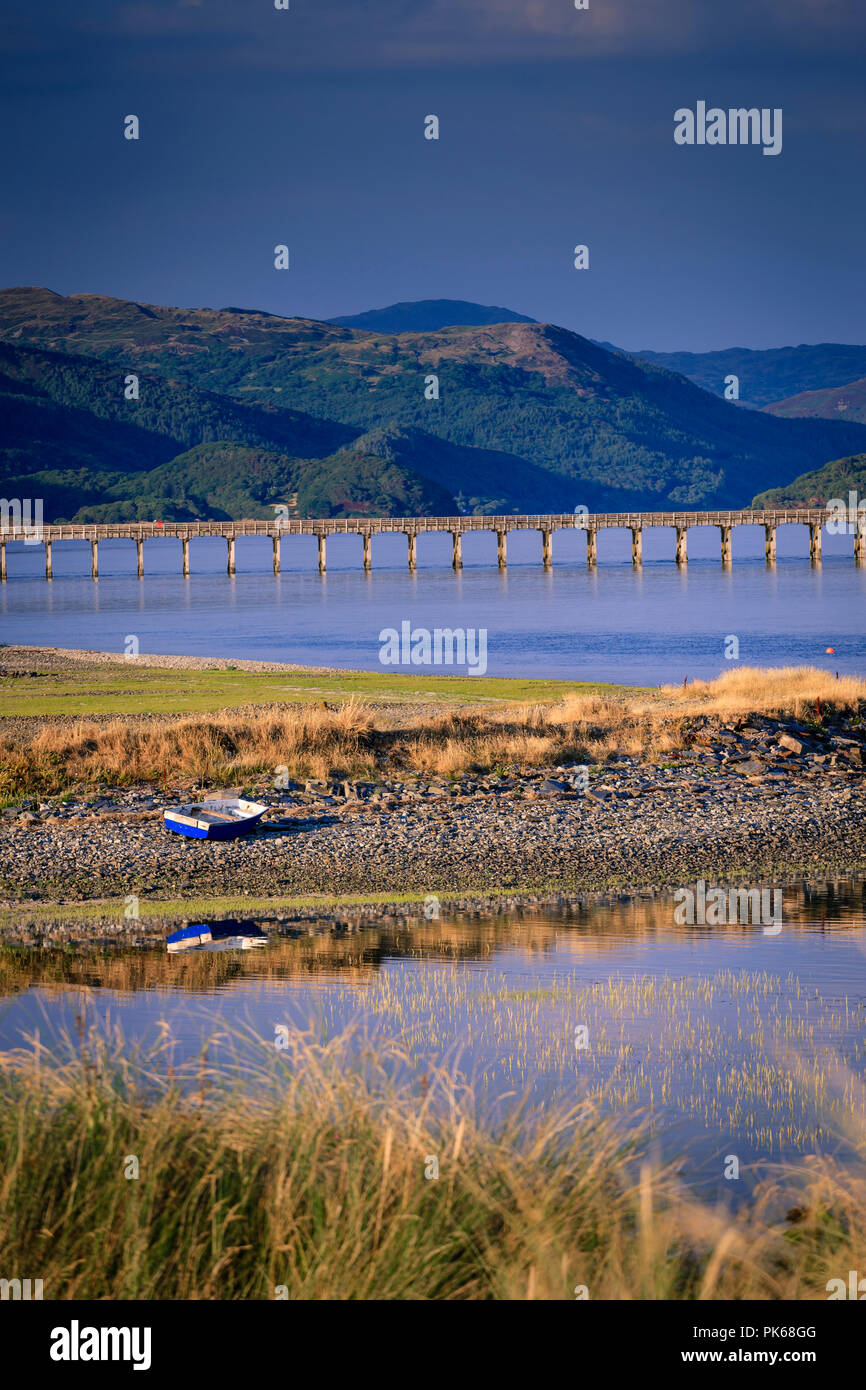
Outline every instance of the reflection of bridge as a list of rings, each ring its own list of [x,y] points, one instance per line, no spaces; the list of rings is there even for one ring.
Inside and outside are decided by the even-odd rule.
[[[764,526],[766,562],[771,566],[776,560],[776,530],[779,525],[796,524],[808,526],[810,559],[815,565],[821,562],[821,531],[832,515],[824,508],[751,511],[653,512],[543,515],[388,518],[288,519],[270,520],[47,525],[41,526],[7,525],[0,533],[0,578],[6,580],[6,543],[13,540],[45,544],[46,578],[52,578],[52,542],[63,540],[90,541],[93,579],[98,577],[98,540],[129,539],[136,543],[138,577],[144,574],[144,540],[173,539],[181,541],[183,575],[190,575],[190,541],[195,538],[222,537],[227,541],[227,570],[234,575],[236,538],[256,535],[272,539],[274,574],[280,571],[280,541],[285,537],[305,535],[317,537],[319,571],[326,572],[326,537],[354,533],[362,538],[364,571],[372,567],[372,536],[399,532],[407,536],[409,570],[417,569],[417,537],[422,534],[444,531],[452,536],[452,567],[462,568],[462,538],[466,533],[484,531],[496,534],[498,567],[506,568],[506,534],[516,530],[535,530],[541,532],[544,567],[552,565],[552,539],[554,531],[579,529],[586,533],[588,566],[596,566],[598,531],[618,528],[632,531],[632,564],[641,566],[643,530],[666,526],[676,532],[675,555],[677,565],[687,564],[687,532],[690,527],[713,526],[720,530],[722,565],[732,564],[732,530],[734,526],[759,525]],[[866,563],[866,516],[860,515],[852,526],[855,563]]]

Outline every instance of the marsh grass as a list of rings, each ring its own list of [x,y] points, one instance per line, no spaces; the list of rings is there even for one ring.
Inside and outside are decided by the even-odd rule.
[[[381,712],[352,698],[336,708],[310,704],[260,712],[192,716],[181,720],[43,722],[23,737],[18,729],[0,734],[0,798],[29,791],[53,796],[77,787],[133,783],[218,785],[273,777],[276,767],[285,767],[292,777],[327,779],[332,776],[375,777],[384,770],[445,775],[571,763],[603,764],[613,753],[658,758],[691,746],[695,718],[729,720],[760,715],[789,716],[819,722],[831,714],[857,715],[866,710],[866,682],[850,677],[838,680],[816,668],[738,668],[712,681],[665,687],[653,697],[570,693],[556,703],[450,709],[439,713],[420,710],[415,720],[395,728]]]
[[[295,1032],[282,1054],[264,1041],[255,1070],[212,1067],[204,1054],[185,1076],[174,1069],[170,1039],[144,1058],[131,1055],[120,1037],[92,1036],[82,1029],[65,1060],[37,1044],[4,1056],[0,1076],[0,1267],[8,1274],[43,1279],[46,1298],[270,1299],[281,1285],[296,1299],[568,1299],[583,1284],[593,1299],[826,1298],[826,1281],[860,1265],[866,1232],[866,1192],[854,1179],[818,1162],[797,1174],[780,1172],[737,1217],[695,1202],[683,1191],[673,1169],[657,1170],[634,1136],[628,1139],[590,1105],[536,1113],[523,1106],[495,1130],[480,1124],[471,1093],[440,1070],[398,1086],[389,1077],[411,1060],[392,1044],[361,1045],[343,1036],[325,1046]],[[796,1225],[781,1214],[790,1195],[797,1199]],[[139,1160],[139,1178],[123,1177],[132,1155]],[[424,1177],[437,1157],[439,1178]]]

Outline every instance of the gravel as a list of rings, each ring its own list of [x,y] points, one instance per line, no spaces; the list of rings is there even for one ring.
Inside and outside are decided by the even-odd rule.
[[[272,809],[257,833],[227,843],[190,840],[166,831],[152,787],[114,789],[59,806],[31,800],[6,810],[0,823],[0,897],[9,903],[86,901],[134,894],[145,900],[222,896],[285,897],[307,895],[572,892],[690,883],[697,879],[744,882],[799,872],[857,873],[866,865],[866,788],[861,761],[862,731],[827,731],[797,755],[778,746],[779,727],[767,720],[757,735],[737,731],[660,765],[622,757],[587,774],[573,766],[455,779],[404,776],[377,784],[347,782],[294,784],[288,790],[256,792]],[[168,802],[189,799],[190,790],[175,789]]]

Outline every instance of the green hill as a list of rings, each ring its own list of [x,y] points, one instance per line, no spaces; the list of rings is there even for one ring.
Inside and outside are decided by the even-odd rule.
[[[242,439],[249,444],[278,446],[297,457],[316,457],[333,451],[357,436],[355,429],[286,408],[252,406],[193,387],[183,378],[166,377],[138,366],[128,369],[139,375],[139,399],[125,400],[124,383],[127,373],[98,360],[0,341],[0,448],[3,465],[19,473],[45,469],[46,463],[67,467],[78,462],[94,468],[125,469],[148,468],[184,449],[206,441]]]
[[[301,460],[271,451],[246,447],[236,442],[217,442],[198,446],[147,472],[119,476],[107,484],[99,500],[80,506],[74,518],[79,521],[108,522],[148,519],[177,520],[250,518],[273,519],[275,504],[288,505],[290,515],[319,517],[381,515],[454,515],[458,507],[453,497],[438,485],[395,462],[386,462],[351,446],[325,459]]]
[[[323,517],[402,516],[452,516],[458,514],[458,506],[453,496],[437,483],[394,460],[365,452],[362,440],[325,460],[305,466],[298,482],[297,505],[299,515]]]
[[[810,506],[823,506],[833,499],[840,499],[847,505],[849,491],[856,491],[858,498],[866,498],[866,452],[856,455],[831,461],[819,469],[808,472],[798,477],[786,486],[769,490],[755,497],[752,505],[756,508]]]
[[[866,450],[866,425],[817,419],[785,420],[727,403],[670,372],[610,351],[552,325],[516,322],[398,334],[353,331],[336,325],[247,311],[163,308],[89,295],[64,297],[38,288],[0,292],[0,338],[95,358],[116,373],[135,372],[162,380],[173,392],[174,408],[187,423],[183,449],[216,438],[296,456],[327,458],[363,434],[373,437],[363,456],[393,460],[482,510],[570,510],[578,504],[607,509],[742,506],[760,488],[775,487],[833,458]],[[219,406],[220,425],[194,431],[200,396]],[[425,382],[438,377],[439,399],[426,399]],[[176,416],[169,414],[164,427],[177,433]],[[329,430],[341,430],[344,437],[325,443]]]

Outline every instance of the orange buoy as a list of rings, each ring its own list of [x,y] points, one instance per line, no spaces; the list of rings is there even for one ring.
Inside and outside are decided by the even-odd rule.
[[[829,647],[825,649],[825,654],[835,654],[835,649],[831,647]]]

